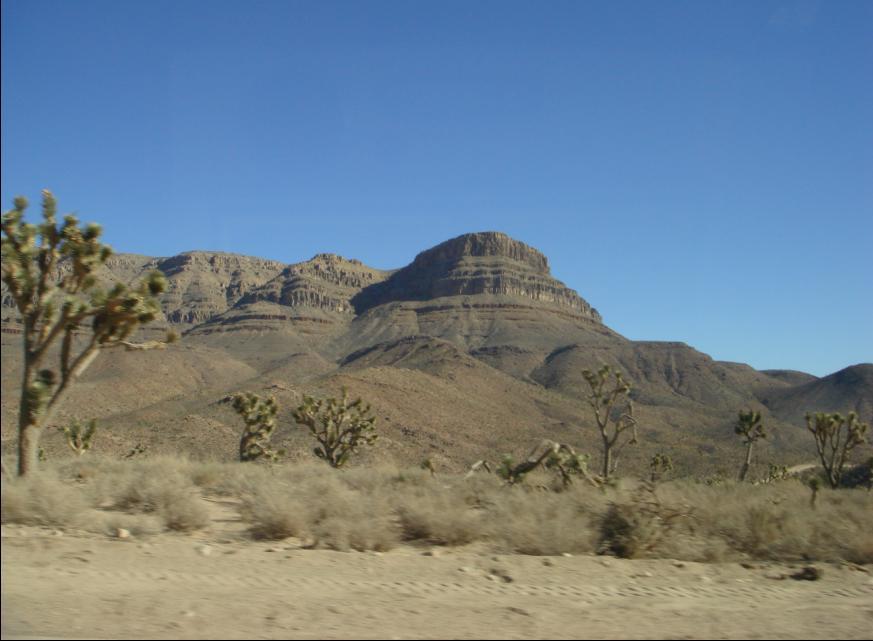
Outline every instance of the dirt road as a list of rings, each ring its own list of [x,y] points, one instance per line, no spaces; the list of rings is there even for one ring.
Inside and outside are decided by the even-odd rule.
[[[770,564],[746,569],[738,564],[703,564],[590,557],[495,556],[481,547],[452,550],[401,548],[383,554],[305,550],[293,542],[261,543],[213,533],[121,539],[4,525],[2,543],[2,638],[62,637],[67,638],[681,638],[869,638],[873,635],[873,575],[869,567],[822,565],[823,577],[816,581],[795,580],[789,577],[801,568]]]

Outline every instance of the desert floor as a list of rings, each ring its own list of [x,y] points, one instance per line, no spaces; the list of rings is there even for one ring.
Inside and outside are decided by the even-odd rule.
[[[494,554],[478,545],[448,549],[404,546],[382,554],[302,549],[299,541],[255,542],[248,539],[230,507],[215,503],[212,528],[192,535],[169,534],[121,538],[12,525],[2,527],[2,638],[684,638],[873,638],[873,568],[846,564],[816,564],[823,576],[815,581],[792,579],[803,564],[710,564],[588,556],[542,557]]]

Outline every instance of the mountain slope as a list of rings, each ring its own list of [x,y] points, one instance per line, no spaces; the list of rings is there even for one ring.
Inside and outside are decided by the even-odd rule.
[[[623,371],[632,384],[641,432],[640,447],[628,448],[623,465],[641,472],[655,453],[671,453],[682,471],[734,470],[741,452],[732,427],[739,409],[760,409],[774,437],[758,450],[759,462],[800,462],[810,458],[803,417],[806,411],[858,411],[864,420],[873,420],[873,365],[861,364],[823,378],[784,370],[757,371],[745,364],[716,361],[680,342],[631,341],[610,329],[589,303],[553,276],[543,253],[496,231],[462,235],[420,253],[409,266],[387,272],[332,254],[318,254],[308,261],[292,264],[215,252],[190,252],[167,258],[114,255],[98,276],[105,282],[134,282],[153,268],[165,272],[171,286],[162,301],[166,319],[151,331],[170,326],[184,333],[181,343],[157,354],[102,354],[60,413],[60,419],[98,417],[103,427],[97,449],[117,453],[142,442],[153,452],[185,450],[198,456],[233,458],[240,428],[238,419],[220,399],[240,389],[276,395],[283,407],[277,438],[297,456],[308,456],[308,436],[293,424],[289,412],[304,394],[337,394],[343,386],[371,402],[379,419],[380,447],[364,457],[415,463],[426,454],[451,469],[462,469],[473,460],[506,452],[522,454],[543,438],[562,439],[594,454],[600,450],[584,398],[587,387],[581,371],[607,364]],[[20,323],[3,290],[2,431],[4,452],[14,446],[20,354]],[[64,452],[61,437],[49,429],[45,447],[52,456]]]

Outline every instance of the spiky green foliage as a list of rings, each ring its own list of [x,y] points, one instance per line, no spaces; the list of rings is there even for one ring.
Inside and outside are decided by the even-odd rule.
[[[302,404],[292,413],[296,422],[307,427],[319,444],[313,451],[315,455],[328,463],[331,467],[339,468],[345,465],[352,454],[357,452],[361,445],[372,445],[378,438],[374,426],[376,418],[371,415],[371,407],[360,398],[350,402],[345,387],[340,398],[317,399],[305,395]]]
[[[747,476],[751,463],[754,445],[758,440],[766,438],[767,435],[761,421],[761,413],[753,410],[747,411],[740,411],[734,429],[736,434],[740,436],[746,446],[746,456],[739,474],[739,481],[743,482]]]
[[[589,473],[588,466],[590,458],[589,454],[579,454],[568,444],[553,444],[551,453],[544,463],[545,468],[556,472],[559,476],[564,487],[572,485],[575,478],[582,478],[594,486],[600,486],[599,482]]]
[[[819,413],[806,415],[807,428],[814,436],[818,454],[827,479],[832,488],[836,488],[840,486],[844,468],[852,450],[866,442],[866,434],[868,425],[859,421],[858,416],[855,412],[850,412],[845,418],[839,413]]]
[[[766,483],[771,483],[788,479],[790,476],[787,466],[770,463],[768,466],[768,472],[766,477],[763,482]]]
[[[525,459],[517,463],[512,455],[507,454],[502,457],[500,464],[493,468],[494,473],[501,478],[509,485],[515,485],[523,482],[528,474],[539,468],[553,472],[557,475],[565,488],[571,486],[575,478],[582,478],[596,486],[600,485],[599,481],[590,475],[588,468],[589,455],[585,454],[579,454],[571,447],[565,444],[544,440],[541,444],[534,448]],[[472,476],[479,468],[492,473],[492,467],[486,460],[479,460],[471,466],[466,478]]]
[[[651,458],[650,465],[650,479],[652,483],[656,483],[674,471],[674,467],[673,462],[670,456],[660,453],[658,453]]]
[[[242,418],[246,426],[241,438],[239,449],[239,457],[242,462],[253,461],[263,458],[275,461],[284,454],[283,450],[273,450],[270,446],[270,441],[276,426],[276,418],[278,411],[278,406],[275,398],[271,396],[265,399],[253,393],[240,393],[232,396],[232,407]]]
[[[601,475],[604,481],[608,481],[610,476],[617,469],[619,453],[628,445],[637,443],[637,434],[633,403],[629,396],[631,387],[619,370],[613,373],[609,365],[604,365],[596,372],[585,369],[582,374],[591,389],[585,401],[594,410],[594,417],[601,437],[603,449]]]
[[[73,419],[69,425],[63,425],[59,429],[65,436],[69,448],[79,456],[81,456],[91,449],[92,440],[96,431],[96,420],[92,419],[87,425],[83,425],[78,419]]]
[[[91,364],[101,349],[120,346],[130,349],[148,349],[164,347],[165,342],[132,343],[129,339],[137,328],[160,316],[160,304],[155,297],[165,290],[166,282],[161,272],[153,272],[134,289],[119,283],[107,291],[97,286],[96,272],[112,254],[111,248],[100,241],[101,226],[91,223],[82,228],[75,216],[68,215],[58,224],[56,199],[46,189],[42,194],[42,224],[36,225],[24,222],[27,199],[15,197],[13,209],[4,213],[2,219],[2,279],[21,315],[23,327],[24,369],[19,412],[19,475],[25,475],[36,467],[40,435],[69,389]],[[60,344],[54,366],[46,366],[51,347]],[[175,337],[168,335],[166,343]]]

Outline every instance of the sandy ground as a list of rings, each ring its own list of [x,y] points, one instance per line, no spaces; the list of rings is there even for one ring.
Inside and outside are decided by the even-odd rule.
[[[2,637],[7,638],[746,638],[873,638],[873,567],[816,564],[823,572],[820,581],[790,579],[802,567],[777,564],[704,564],[591,557],[538,557],[494,554],[479,546],[449,550],[405,547],[381,554],[306,550],[293,540],[269,543],[247,541],[231,510],[218,507],[213,529],[191,535],[167,534],[125,539],[4,524],[2,531]]]

